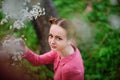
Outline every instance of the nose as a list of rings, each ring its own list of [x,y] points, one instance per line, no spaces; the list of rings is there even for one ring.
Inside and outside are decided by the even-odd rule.
[[[55,44],[55,39],[53,37],[51,40],[51,44]]]

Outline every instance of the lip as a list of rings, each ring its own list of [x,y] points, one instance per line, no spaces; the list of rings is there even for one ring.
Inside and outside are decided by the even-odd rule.
[[[51,45],[51,48],[56,48],[56,46]]]

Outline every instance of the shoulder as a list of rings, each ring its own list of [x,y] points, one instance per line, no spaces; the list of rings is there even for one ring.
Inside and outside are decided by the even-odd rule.
[[[84,66],[82,62],[76,61],[73,60],[71,63],[71,61],[66,64],[65,63],[63,69],[62,69],[64,74],[72,74],[70,73],[75,74],[79,74],[84,73]],[[73,63],[73,61],[74,61],[74,62]]]

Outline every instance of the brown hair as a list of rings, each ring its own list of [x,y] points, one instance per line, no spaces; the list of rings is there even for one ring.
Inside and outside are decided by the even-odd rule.
[[[51,24],[51,25],[54,24],[59,26],[66,30],[67,34],[67,38],[70,39],[76,44],[78,36],[77,38],[77,36],[76,29],[74,25],[71,21],[64,19],[60,18],[56,19],[58,18],[50,18],[49,21]]]

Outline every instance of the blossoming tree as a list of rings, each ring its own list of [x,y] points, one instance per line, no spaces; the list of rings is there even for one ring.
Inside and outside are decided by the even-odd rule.
[[[52,16],[58,17],[55,9],[53,5],[51,0],[3,0],[2,7],[1,11],[3,12],[5,16],[0,22],[0,27],[4,27],[1,25],[4,25],[6,23],[11,22],[9,28],[15,30],[13,29],[17,29],[19,31],[20,29],[25,27],[24,21],[28,21],[32,22],[34,26],[33,26],[35,31],[37,35],[37,37],[41,47],[41,51],[39,52],[44,52],[48,50],[49,49],[48,46],[44,46],[47,44],[47,38],[49,26],[48,19]],[[6,64],[7,63],[2,62],[3,64],[1,69],[5,70],[5,69],[9,67],[8,64],[11,63],[9,64],[14,67],[11,67],[11,70],[15,70],[13,72],[13,74],[9,73],[8,72],[9,70],[5,72],[6,71],[1,72],[2,75],[4,75],[3,78],[3,79],[7,79],[4,76],[9,75],[9,77],[7,78],[12,79],[20,78],[16,80],[22,79],[32,80],[34,79],[37,80],[34,76],[31,79],[31,75],[26,74],[26,73],[21,64],[17,66],[19,70],[16,74],[15,76],[14,72],[16,71],[16,62],[21,60],[21,57],[18,55],[22,52],[18,52],[20,51],[16,49],[18,48],[19,49],[21,48],[16,46],[20,46],[19,42],[20,38],[17,39],[13,36],[11,36],[9,40],[7,39],[4,40],[2,44],[2,49],[0,45],[0,55],[8,53],[10,55],[9,57],[15,61],[8,60],[9,62],[6,67]],[[22,74],[29,77],[23,79],[23,77],[19,77],[23,75]],[[8,73],[5,75],[2,73]],[[12,74],[10,75],[8,74]],[[47,78],[46,80],[48,80]],[[6,51],[8,52],[5,52]]]

